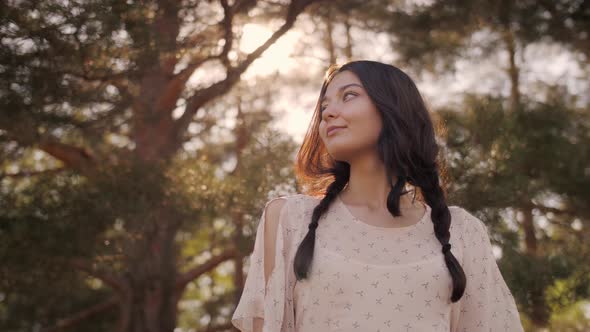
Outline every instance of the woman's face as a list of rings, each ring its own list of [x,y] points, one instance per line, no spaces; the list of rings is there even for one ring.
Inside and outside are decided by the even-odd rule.
[[[377,109],[370,99],[360,81],[353,72],[346,70],[336,75],[329,84],[320,105],[321,120],[319,126],[319,134],[328,152],[335,160],[348,162],[366,152],[374,153],[382,124],[381,117]],[[345,127],[328,134],[327,129],[331,126]]]

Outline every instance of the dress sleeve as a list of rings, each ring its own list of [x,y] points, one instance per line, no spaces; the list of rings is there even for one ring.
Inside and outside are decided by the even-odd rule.
[[[494,256],[487,228],[482,221],[463,209],[465,226],[461,235],[463,239],[463,258],[461,264],[466,276],[466,288],[462,297],[458,302],[452,303],[451,312],[451,332],[478,331],[507,331],[514,332],[523,331],[519,313],[513,297],[499,269]]]
[[[249,255],[249,268],[241,297],[231,319],[231,323],[241,331],[252,332],[254,325],[254,318],[258,317],[264,320],[262,332],[273,332],[282,331],[283,316],[285,309],[285,302],[286,292],[289,288],[285,287],[286,283],[285,238],[285,220],[288,214],[287,209],[287,202],[283,205],[279,218],[274,259],[274,266],[267,283],[265,279],[264,270],[264,248],[265,218],[267,207],[273,199],[266,203],[259,221],[257,228],[253,252]]]

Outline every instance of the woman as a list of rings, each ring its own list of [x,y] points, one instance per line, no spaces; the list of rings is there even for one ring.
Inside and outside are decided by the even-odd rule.
[[[340,66],[331,66],[326,74],[312,122],[298,154],[297,174],[307,193],[282,197],[268,201],[261,216],[244,291],[232,318],[233,325],[244,331],[522,331],[519,314],[513,298],[495,262],[486,226],[477,218],[461,207],[447,205],[439,180],[438,148],[431,118],[419,91],[409,76],[396,67],[372,61],[353,61]]]

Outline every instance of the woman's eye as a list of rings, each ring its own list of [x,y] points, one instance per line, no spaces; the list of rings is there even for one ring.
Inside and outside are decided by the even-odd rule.
[[[357,94],[350,92],[346,92],[343,97],[343,98],[347,96],[348,95],[356,96],[355,95]]]
[[[345,94],[344,92],[343,99],[348,95],[356,96],[356,94],[352,92],[346,92]],[[320,108],[320,112],[324,111],[326,107],[327,106],[323,105]]]

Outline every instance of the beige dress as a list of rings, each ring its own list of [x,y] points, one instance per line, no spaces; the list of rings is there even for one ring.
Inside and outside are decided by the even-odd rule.
[[[293,269],[293,262],[297,247],[307,232],[311,214],[319,199],[302,194],[281,197],[287,201],[281,212],[277,237],[275,263],[266,288],[264,277],[264,236],[265,206],[258,226],[254,249],[250,256],[248,271],[243,293],[231,319],[232,324],[242,331],[252,331],[254,317],[264,318],[263,332],[370,331],[487,331],[523,331],[515,301],[500,272],[494,258],[486,226],[476,217],[457,205],[449,207],[452,216],[451,237],[452,252],[462,265],[467,279],[466,291],[458,303],[451,303],[452,280],[445,263],[441,245],[434,234],[429,208],[420,221],[412,226],[397,228],[372,226],[356,218],[338,197],[321,218],[317,229],[314,255],[308,279],[297,281]]]

